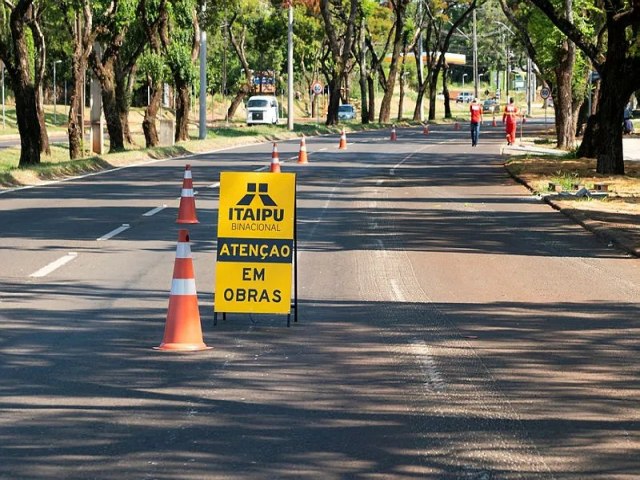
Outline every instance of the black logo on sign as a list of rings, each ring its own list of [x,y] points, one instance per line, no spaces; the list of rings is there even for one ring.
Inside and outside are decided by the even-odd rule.
[[[230,221],[251,222],[282,222],[284,218],[284,209],[278,208],[276,203],[268,193],[268,183],[247,183],[247,192],[234,207],[229,208],[228,217]],[[259,197],[262,207],[251,206],[255,197]],[[248,229],[264,231],[266,227],[260,229],[254,225]],[[235,225],[233,229],[241,229],[239,226]],[[271,230],[278,228],[275,227]]]
[[[264,183],[247,183],[247,194],[236,204],[239,205],[246,206],[250,205],[255,197],[258,196],[262,202],[263,206],[277,206],[276,202],[268,195],[268,184]]]

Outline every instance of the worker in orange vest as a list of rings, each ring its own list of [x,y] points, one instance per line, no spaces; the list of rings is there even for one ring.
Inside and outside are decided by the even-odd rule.
[[[506,135],[508,145],[514,145],[516,137],[517,121],[518,109],[514,102],[514,98],[510,96],[509,102],[505,107],[502,120],[505,125]]]

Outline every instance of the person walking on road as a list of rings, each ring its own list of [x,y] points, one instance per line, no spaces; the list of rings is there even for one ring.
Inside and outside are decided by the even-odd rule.
[[[470,113],[471,117],[470,124],[471,133],[472,147],[474,147],[478,144],[480,129],[480,125],[482,122],[482,106],[478,103],[478,99],[475,97],[470,105]]]
[[[514,102],[514,98],[510,96],[509,102],[505,107],[502,120],[505,125],[506,135],[508,145],[512,145],[515,143],[517,126],[517,119],[518,109]]]

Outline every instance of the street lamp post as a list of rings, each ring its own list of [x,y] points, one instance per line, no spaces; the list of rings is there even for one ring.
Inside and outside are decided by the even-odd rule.
[[[464,89],[465,77],[469,75],[466,73],[465,72],[462,76],[462,90],[464,93]]]
[[[56,74],[56,64],[60,63],[63,61],[61,60],[57,60],[53,62],[53,83],[54,115],[54,125],[57,125],[57,95]]]

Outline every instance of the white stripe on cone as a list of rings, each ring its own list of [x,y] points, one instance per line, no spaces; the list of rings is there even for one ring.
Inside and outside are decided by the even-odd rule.
[[[182,189],[181,192],[181,196],[184,197],[194,197],[194,193],[193,189]]]
[[[183,259],[192,257],[189,243],[179,243],[177,244],[176,253],[176,258]]]
[[[173,279],[170,294],[176,296],[193,296],[197,294],[195,279]]]
[[[184,179],[192,179],[192,174],[191,170],[185,170]]]

